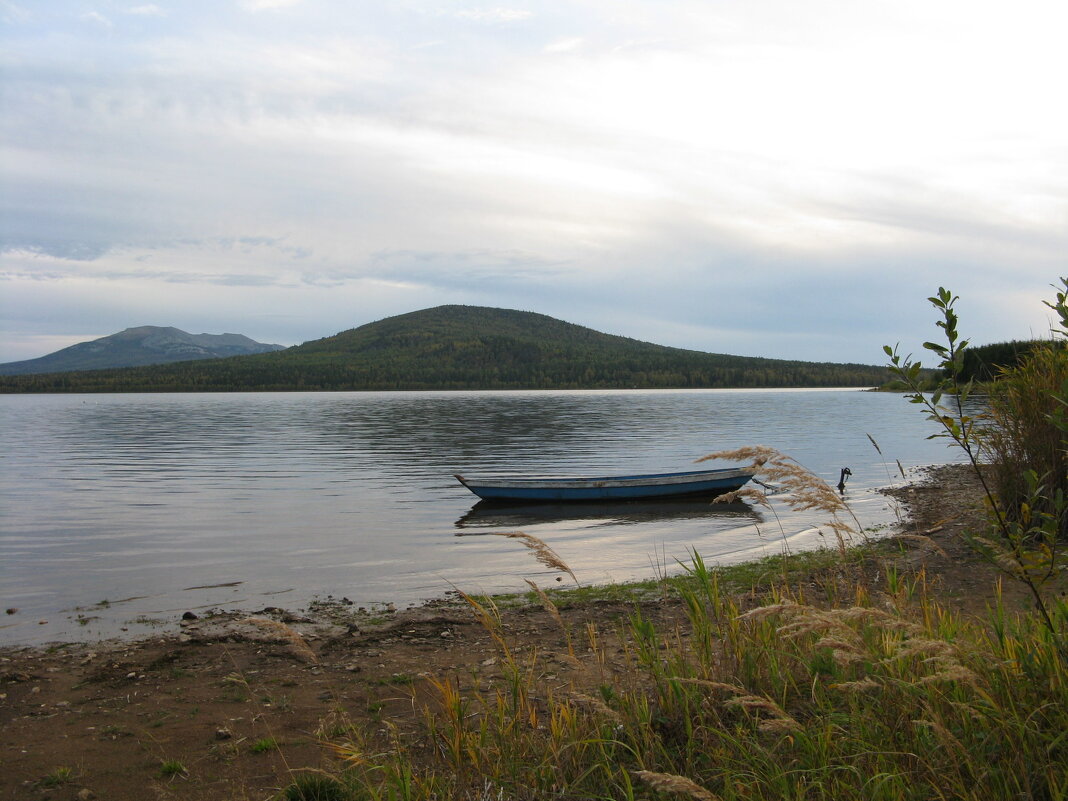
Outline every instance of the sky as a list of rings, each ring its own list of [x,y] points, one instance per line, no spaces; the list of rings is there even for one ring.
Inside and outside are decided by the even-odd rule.
[[[1068,269],[1068,5],[1061,0],[574,0],[527,2],[458,0],[0,0],[0,362],[26,359],[138,325],[174,326],[193,333],[240,333],[266,343],[298,344],[394,315],[453,302],[533,311],[613,334],[707,352],[835,362],[884,363],[884,343],[914,352],[937,332],[927,298],[944,285],[960,296],[961,329],[976,344],[1048,335],[1052,316],[1042,303]]]

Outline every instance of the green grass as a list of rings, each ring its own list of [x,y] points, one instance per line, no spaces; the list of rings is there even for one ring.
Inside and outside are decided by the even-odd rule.
[[[173,778],[186,775],[187,771],[182,762],[178,760],[171,759],[162,761],[159,770],[159,775],[164,778]]]
[[[723,592],[750,592],[754,589],[782,582],[794,582],[810,574],[839,568],[844,564],[856,566],[873,559],[884,559],[901,547],[891,541],[873,540],[849,549],[844,562],[842,554],[838,550],[824,549],[797,552],[786,556],[772,555],[741,563],[715,567]],[[551,587],[542,588],[559,609],[580,608],[590,604],[607,603],[635,605],[673,595],[678,584],[689,580],[683,566],[678,566],[681,575],[668,578],[659,578],[603,585]],[[490,600],[500,609],[509,609],[539,603],[534,591],[521,594],[493,595]]]
[[[56,788],[70,783],[75,779],[75,774],[72,768],[65,766],[60,766],[55,768],[39,780],[38,784],[42,787],[49,788]]]
[[[257,739],[250,747],[250,750],[254,753],[263,753],[278,749],[279,745],[276,739],[272,737]]]
[[[325,774],[309,772],[297,774],[291,784],[284,788],[279,797],[285,801],[350,801],[355,798],[354,794],[340,781],[336,778]]]

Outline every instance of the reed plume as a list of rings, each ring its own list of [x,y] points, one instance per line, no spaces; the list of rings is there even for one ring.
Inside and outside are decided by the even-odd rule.
[[[917,534],[900,534],[895,538],[898,540],[915,543],[926,550],[932,551],[943,557],[948,557],[946,551],[940,546],[929,536]]]
[[[764,479],[780,485],[787,491],[790,507],[798,511],[817,509],[833,513],[849,512],[845,502],[832,487],[788,455],[768,446],[746,446],[738,449],[714,452],[696,460],[698,463],[711,460],[748,461],[752,469]]]
[[[589,710],[615,723],[620,723],[624,720],[619,713],[610,707],[600,699],[584,693],[573,692],[568,695],[569,699],[575,706]]]
[[[543,609],[549,613],[560,627],[564,634],[568,649],[568,653],[570,658],[577,661],[575,656],[570,632],[561,615],[558,608],[544,591],[534,582],[528,579],[523,579],[536,594]]]
[[[826,512],[832,519],[826,524],[834,533],[840,550],[844,551],[849,541],[861,531],[861,525],[842,496],[824,480],[805,468],[791,457],[769,446],[758,445],[714,452],[696,460],[698,463],[710,460],[723,460],[746,462],[759,478],[761,485],[776,484],[784,490],[787,505],[796,512],[814,510]],[[746,487],[734,494],[734,498],[752,498],[763,505],[769,506],[766,494]],[[845,517],[851,518],[852,523],[842,522]]]
[[[489,532],[495,535],[502,536],[518,540],[532,552],[537,561],[550,568],[564,572],[571,576],[577,586],[582,586],[569,566],[543,541],[535,536],[517,531],[513,532]]]
[[[765,492],[747,487],[718,495],[713,499],[713,503],[733,503],[741,499],[748,499],[766,508],[770,508],[770,502]]]
[[[769,698],[752,694],[744,688],[733,684],[690,678],[676,678],[677,682],[711,688],[729,693],[733,696],[724,702],[724,706],[741,708],[747,711],[758,711],[767,713],[768,717],[761,719],[756,726],[759,730],[770,733],[796,731],[801,729],[801,725],[790,715],[777,704]]]
[[[320,660],[304,638],[294,629],[283,623],[265,618],[249,617],[239,621],[245,624],[249,624],[264,631],[270,637],[272,641],[287,645],[291,653],[298,658],[309,663],[316,663]]]
[[[719,801],[718,797],[689,779],[678,775],[641,770],[632,774],[643,783],[658,791],[688,796],[699,801]]]

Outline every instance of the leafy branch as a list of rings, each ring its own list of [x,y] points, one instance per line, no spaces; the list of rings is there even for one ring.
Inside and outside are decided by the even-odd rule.
[[[907,387],[906,399],[924,408],[927,418],[940,427],[930,438],[946,437],[964,452],[983,489],[998,542],[976,537],[972,542],[1001,569],[1028,588],[1046,627],[1053,635],[1058,632],[1041,587],[1062,568],[1059,563],[1059,522],[1065,510],[1065,501],[1062,491],[1050,492],[1035,469],[1025,471],[1026,497],[1017,502],[1017,513],[1011,517],[1006,513],[1004,501],[990,487],[980,459],[984,450],[983,431],[980,416],[965,413],[974,384],[963,380],[967,339],[962,339],[958,328],[959,318],[955,308],[958,297],[941,286],[936,295],[927,299],[941,313],[936,325],[942,330],[945,343],[925,342],[923,347],[937,357],[943,375],[932,392],[925,392],[920,383],[922,364],[910,356],[901,357],[897,347],[884,346],[891,373]],[[1062,327],[1054,332],[1068,338],[1068,279],[1062,279],[1063,289],[1057,291],[1056,302],[1045,304],[1059,314]],[[1063,405],[1068,397],[1068,386],[1062,386],[1056,401]],[[1061,432],[1067,431],[1062,419]]]

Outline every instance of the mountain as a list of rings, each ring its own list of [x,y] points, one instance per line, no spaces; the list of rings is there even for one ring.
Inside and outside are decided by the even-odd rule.
[[[68,347],[39,358],[0,364],[0,375],[18,375],[91,370],[106,368],[141,366],[164,363],[264,353],[283,349],[282,345],[262,344],[240,334],[190,334],[174,327],[141,326],[127,329],[115,334]]]
[[[277,352],[231,358],[79,373],[0,378],[0,391],[25,392],[379,390],[670,388],[847,386],[877,386],[889,379],[885,368],[866,365],[819,363],[733,356],[673,348],[607,334],[539,314],[504,309],[450,305],[395,316]]]

